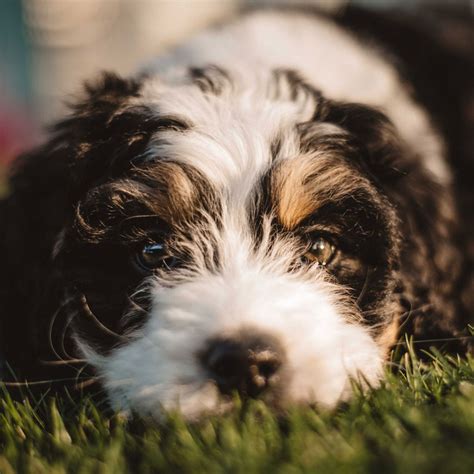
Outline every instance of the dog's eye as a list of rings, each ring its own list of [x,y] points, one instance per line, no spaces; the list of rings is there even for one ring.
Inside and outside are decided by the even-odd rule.
[[[136,262],[141,269],[147,271],[151,271],[158,268],[173,268],[176,264],[176,258],[168,253],[167,249],[164,243],[151,243],[143,246],[136,254]]]
[[[332,260],[336,252],[336,246],[328,240],[322,237],[318,237],[312,241],[310,246],[303,258],[306,261],[310,263],[317,263],[318,265],[325,266],[329,264]]]

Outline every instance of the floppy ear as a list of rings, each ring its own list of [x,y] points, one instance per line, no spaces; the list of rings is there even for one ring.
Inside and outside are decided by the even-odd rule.
[[[361,104],[334,104],[328,110],[325,120],[337,124],[350,132],[361,151],[361,163],[373,177],[375,182],[387,196],[397,211],[402,236],[398,288],[400,298],[407,311],[401,321],[404,330],[420,341],[424,340],[443,339],[449,349],[462,350],[468,340],[466,330],[468,323],[472,321],[472,308],[467,301],[474,290],[468,259],[464,258],[467,242],[463,241],[458,213],[451,185],[439,183],[423,166],[423,159],[400,138],[395,127],[383,113]],[[433,343],[421,344],[417,347],[428,346]]]
[[[42,146],[18,158],[12,168],[8,185],[9,194],[0,204],[0,225],[1,229],[0,246],[2,257],[0,268],[0,351],[18,371],[31,365],[43,345],[47,344],[45,329],[57,308],[61,296],[53,263],[53,250],[63,228],[71,220],[76,202],[86,189],[103,177],[119,173],[130,164],[128,157],[143,151],[151,126],[140,114],[126,109],[127,100],[139,93],[140,84],[132,80],[124,80],[113,74],[104,74],[97,82],[85,85],[85,97],[73,106],[71,115],[53,127],[49,141]]]
[[[419,160],[404,147],[394,125],[385,114],[378,110],[358,103],[346,103],[330,102],[324,119],[329,122],[334,123],[350,132],[360,150],[365,152],[361,160],[377,180],[387,186],[401,178],[407,176],[413,167],[419,167]]]
[[[0,322],[0,348],[10,365],[27,367],[35,351],[37,341],[36,334],[37,326],[34,321],[37,312],[41,306],[51,274],[51,247],[69,211],[71,200],[69,195],[71,178],[68,170],[69,154],[66,144],[54,139],[49,143],[22,156],[14,164],[8,185],[10,194],[0,203],[1,208],[0,223],[2,229],[1,244],[2,264],[0,270],[1,275]]]

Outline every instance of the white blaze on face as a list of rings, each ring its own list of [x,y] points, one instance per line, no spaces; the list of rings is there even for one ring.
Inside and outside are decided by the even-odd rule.
[[[197,170],[217,188],[225,190],[229,202],[242,204],[254,189],[257,182],[276,157],[272,156],[271,145],[277,139],[280,145],[279,158],[290,159],[298,156],[300,151],[297,124],[309,121],[315,112],[316,106],[314,98],[306,96],[302,90],[294,98],[283,80],[278,85],[280,94],[276,99],[268,96],[269,92],[275,85],[274,72],[270,70],[254,71],[251,77],[232,67],[229,71],[232,83],[223,90],[221,95],[205,94],[188,78],[182,83],[174,81],[171,85],[154,76],[145,83],[138,98],[131,104],[144,105],[161,116],[182,117],[192,125],[185,133],[159,131],[151,142],[148,152],[151,160],[158,158],[163,161],[170,161],[192,167]]]
[[[201,270],[193,277],[170,288],[162,286],[156,281],[151,282],[152,308],[148,320],[129,343],[104,357],[93,356],[90,351],[86,351],[99,372],[114,407],[121,409],[133,409],[143,414],[159,415],[162,409],[179,409],[188,419],[209,411],[219,411],[225,404],[198,357],[206,348],[209,340],[218,337],[230,337],[243,329],[253,330],[276,337],[285,351],[285,383],[283,395],[286,402],[306,402],[331,407],[350,395],[351,387],[350,378],[363,379],[375,386],[381,375],[383,358],[380,350],[365,328],[350,319],[350,308],[336,286],[325,281],[321,270],[287,274],[285,257],[274,256],[266,262],[262,252],[251,252],[245,235],[236,234],[222,242],[223,258],[221,270],[217,273]]]

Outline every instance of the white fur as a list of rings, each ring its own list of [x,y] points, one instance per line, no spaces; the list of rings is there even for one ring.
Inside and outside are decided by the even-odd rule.
[[[427,169],[443,184],[451,181],[450,172],[444,158],[444,143],[433,127],[425,110],[416,104],[403,84],[394,66],[389,62],[371,45],[363,43],[328,20],[314,16],[273,12],[257,12],[222,28],[202,33],[169,54],[162,56],[145,68],[146,72],[158,75],[172,85],[183,79],[185,69],[191,65],[203,66],[209,64],[216,64],[251,82],[263,71],[278,68],[292,68],[298,71],[327,97],[339,100],[359,102],[379,108],[387,114],[411,148],[419,153]]]
[[[279,159],[288,159],[297,157],[300,153],[298,135],[293,125],[309,120],[315,109],[315,103],[311,98],[305,97],[295,101],[283,95],[276,100],[269,98],[267,94],[272,75],[270,70],[264,70],[257,74],[253,75],[250,83],[236,72],[232,77],[232,86],[221,95],[206,95],[194,84],[175,84],[171,86],[154,79],[146,83],[140,96],[135,102],[156,109],[159,114],[183,117],[195,125],[184,134],[173,132],[160,132],[156,141],[151,144],[149,151],[150,157],[186,164],[196,168],[220,189],[225,189],[228,196],[228,203],[244,204],[255,184],[272,162],[270,143],[278,136],[282,142]],[[334,133],[339,131],[335,126],[327,129],[325,133]]]

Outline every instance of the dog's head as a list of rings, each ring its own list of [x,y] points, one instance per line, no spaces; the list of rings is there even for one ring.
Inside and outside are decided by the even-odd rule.
[[[76,105],[70,118],[58,124],[49,143],[22,161],[12,183],[9,213],[22,223],[5,238],[18,250],[7,255],[13,266],[30,269],[28,293],[19,298],[35,297],[43,332],[62,318],[76,358],[84,358],[94,369],[114,405],[147,413],[176,406],[188,417],[224,406],[233,390],[281,404],[287,401],[318,403],[330,407],[351,393],[351,379],[376,386],[403,313],[399,272],[403,242],[412,238],[401,231],[399,205],[411,197],[392,198],[395,190],[418,165],[403,146],[389,120],[382,113],[362,105],[333,102],[304,82],[293,71],[277,70],[246,75],[211,67],[190,70],[172,84],[154,77],[126,81],[110,74],[87,88],[86,98]],[[36,296],[52,285],[48,298]],[[410,193],[410,186],[405,183],[401,194]]]

